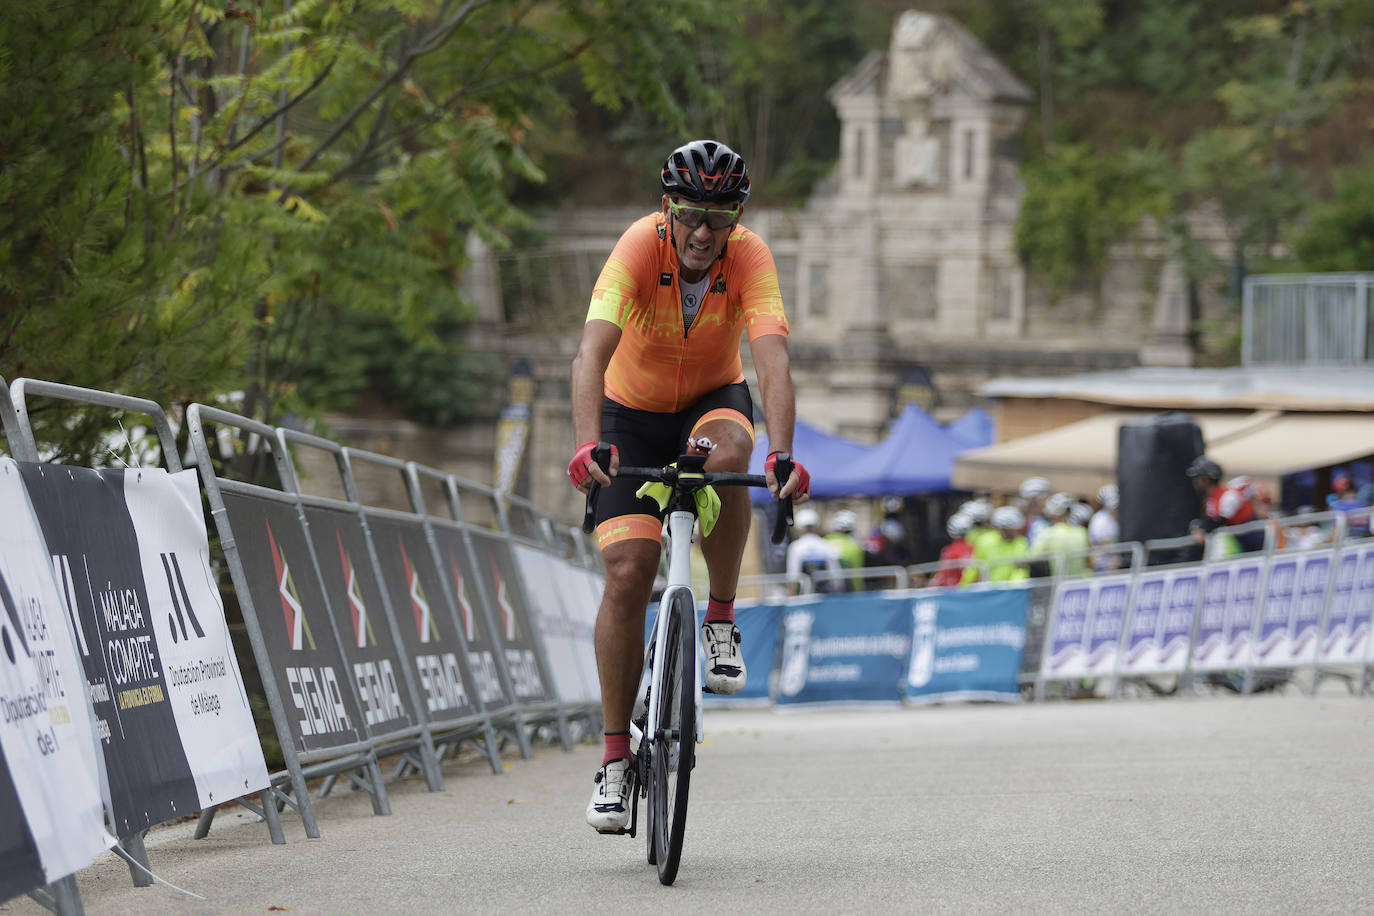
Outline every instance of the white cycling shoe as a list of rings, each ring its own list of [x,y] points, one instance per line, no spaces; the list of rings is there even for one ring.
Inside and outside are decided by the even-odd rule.
[[[727,622],[707,622],[702,625],[702,640],[706,652],[704,686],[706,693],[733,695],[745,687],[747,674],[740,647],[741,638],[739,629],[735,624]]]
[[[586,811],[586,821],[600,833],[618,833],[628,826],[630,818],[630,804],[634,781],[634,771],[630,761],[622,757],[605,763],[598,769],[594,779],[594,790]]]

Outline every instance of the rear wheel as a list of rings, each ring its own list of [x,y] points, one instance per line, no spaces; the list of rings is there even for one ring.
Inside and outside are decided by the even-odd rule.
[[[651,861],[656,862],[661,884],[672,885],[677,873],[683,844],[691,773],[694,763],[696,723],[695,688],[696,666],[696,619],[694,599],[689,589],[681,588],[674,592],[668,623],[665,658],[655,665],[654,688],[658,698],[656,732],[651,751],[649,790]]]

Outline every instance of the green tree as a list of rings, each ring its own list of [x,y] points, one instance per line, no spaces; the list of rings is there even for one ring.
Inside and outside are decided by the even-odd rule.
[[[1368,158],[1360,166],[1338,171],[1334,179],[1334,192],[1331,199],[1312,208],[1309,223],[1296,233],[1294,248],[1300,268],[1306,271],[1374,271],[1374,158]]]
[[[0,224],[0,373],[8,379],[29,376],[97,388],[136,392],[165,403],[225,385],[231,378],[237,332],[232,314],[187,305],[173,267],[177,259],[148,219],[158,204],[143,189],[139,173],[145,162],[128,156],[130,123],[120,115],[118,100],[148,82],[158,65],[152,45],[159,5],[155,0],[93,0],[80,4],[6,4],[0,15]],[[96,447],[96,424],[59,420],[50,406],[34,410],[32,419],[40,438],[65,438],[68,453],[89,456]]]
[[[595,0],[253,0],[104,0],[90,4],[9,5],[2,18],[5,134],[0,149],[7,218],[0,226],[2,369],[145,395],[166,403],[242,389],[241,411],[259,419],[343,404],[371,381],[390,378],[393,393],[422,417],[453,422],[478,404],[483,361],[465,355],[461,340],[471,312],[457,292],[470,231],[499,246],[528,219],[510,198],[515,181],[542,177],[524,148],[533,116],[566,106],[564,76],[573,75],[598,106],[633,105],[681,126],[684,114],[669,86],[700,88],[695,60],[675,50],[694,25],[723,18],[721,0],[685,0],[667,10],[645,0],[609,4]],[[456,365],[454,385],[434,384],[444,362]],[[359,371],[310,379],[336,363]]]

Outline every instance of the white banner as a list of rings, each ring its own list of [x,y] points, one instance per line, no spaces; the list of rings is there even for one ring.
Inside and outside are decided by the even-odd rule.
[[[0,751],[20,810],[0,819],[0,851],[12,865],[36,856],[40,872],[7,876],[17,883],[0,882],[0,899],[62,878],[90,864],[94,856],[110,844],[104,829],[99,770],[89,697],[73,644],[73,635],[53,578],[46,548],[16,464],[8,458],[0,461],[0,606]]]
[[[125,498],[138,540],[139,556],[147,588],[150,613],[176,723],[202,805],[209,806],[266,788],[269,782],[264,758],[209,560],[209,549],[196,472],[190,469],[171,475],[161,468],[125,472]]]
[[[559,567],[565,566],[562,561],[524,544],[513,544],[513,551],[530,605],[531,617],[541,636],[558,696],[565,703],[585,702],[584,683],[572,628],[564,606],[568,585]]]

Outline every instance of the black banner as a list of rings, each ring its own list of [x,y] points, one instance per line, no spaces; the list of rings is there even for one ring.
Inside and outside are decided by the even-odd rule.
[[[399,657],[361,524],[357,514],[328,508],[309,506],[304,511],[325,586],[325,590],[353,677],[367,726],[375,734],[389,734],[417,723],[410,696],[406,690]]]
[[[47,883],[44,871],[34,839],[30,831],[4,756],[0,753],[0,903]]]
[[[500,677],[498,668],[501,646],[489,622],[491,618],[481,603],[481,586],[472,567],[461,531],[436,525],[435,536],[449,585],[458,603],[458,615],[468,647],[470,665],[483,701],[489,710],[511,706],[516,698],[508,695]]]
[[[315,571],[295,506],[254,496],[225,492],[223,497],[269,657],[273,676],[288,712],[289,728],[300,751],[317,751],[356,743],[365,739],[363,720],[327,609],[321,585]]]
[[[449,604],[430,551],[426,533],[420,521],[371,516],[368,523],[407,658],[413,660],[421,694],[433,721],[453,720],[477,713],[473,681],[483,684],[481,692],[483,703],[501,705],[502,696],[499,679],[494,670],[474,676],[468,668],[477,669],[478,663],[469,656],[468,664],[463,664],[464,645],[456,631],[455,617]],[[495,695],[492,699],[490,681],[495,681]]]
[[[106,763],[115,825],[123,835],[200,809],[196,786],[167,694],[167,685],[156,643],[135,529],[124,496],[124,471],[20,463],[21,472],[51,555],[63,601],[77,623],[78,649],[90,691]]]
[[[508,543],[482,531],[473,531],[472,545],[478,568],[477,573],[483,579],[493,612],[491,618],[497,630],[495,637],[500,645],[516,696],[521,701],[552,701],[553,697],[548,679],[540,664],[535,642],[537,637],[531,624],[519,575]]]

